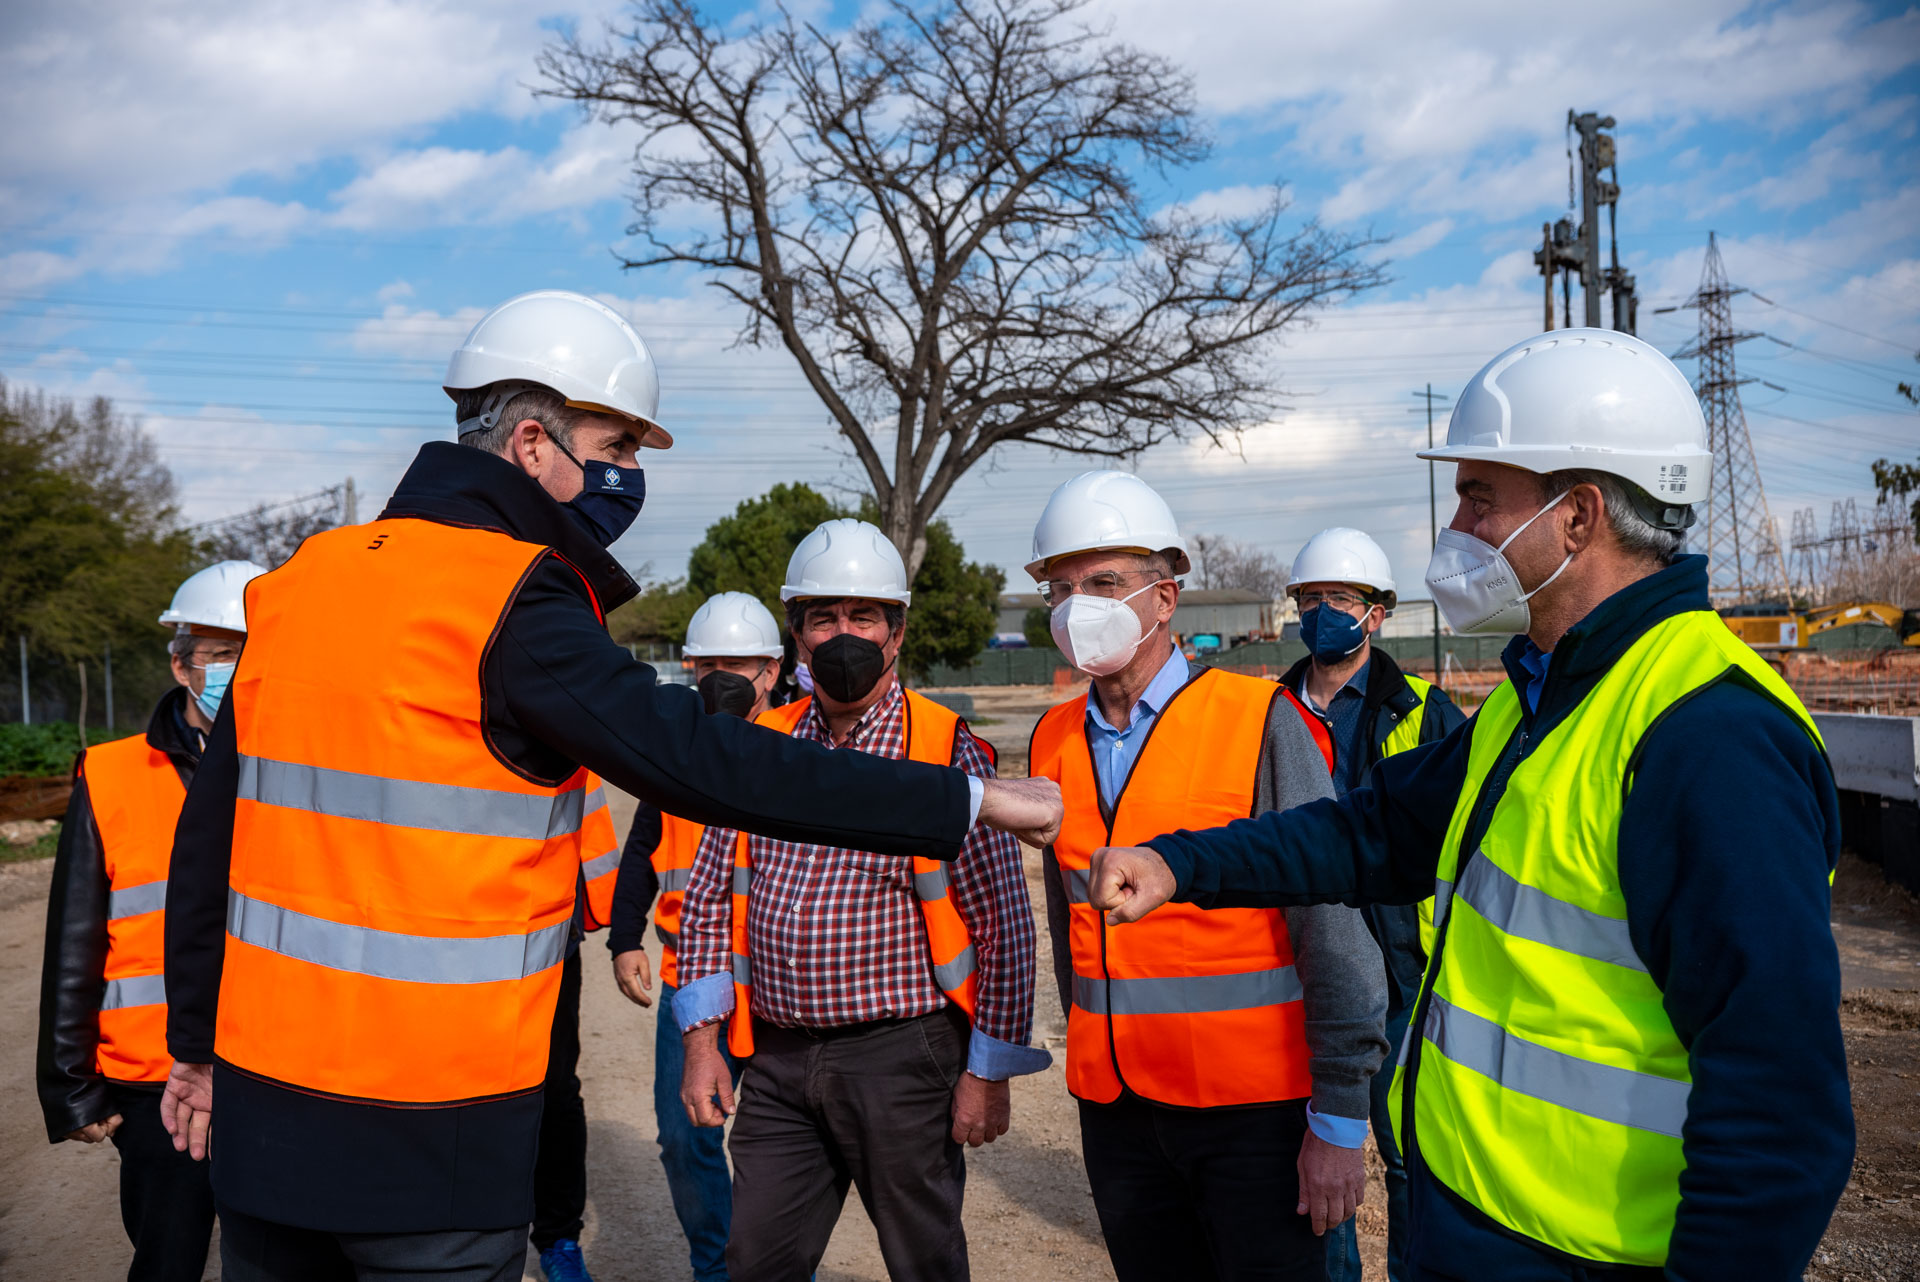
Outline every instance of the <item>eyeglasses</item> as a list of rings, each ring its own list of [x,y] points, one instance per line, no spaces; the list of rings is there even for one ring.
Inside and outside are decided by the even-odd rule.
[[[1076,593],[1092,596],[1115,598],[1125,595],[1127,581],[1148,576],[1157,580],[1164,576],[1153,570],[1134,571],[1103,571],[1085,577],[1076,582],[1061,580],[1050,580],[1040,584],[1040,595],[1048,604],[1055,604]]]
[[[1345,592],[1301,592],[1296,599],[1302,612],[1320,605],[1329,605],[1340,610],[1350,612],[1357,607],[1372,605],[1367,599],[1356,594]]]
[[[237,664],[241,656],[241,652],[238,648],[223,647],[198,649],[186,656],[190,666],[203,669],[209,666],[228,664]]]

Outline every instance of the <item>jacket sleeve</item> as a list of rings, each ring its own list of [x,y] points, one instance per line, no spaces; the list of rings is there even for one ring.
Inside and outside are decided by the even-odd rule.
[[[648,913],[658,892],[659,882],[651,860],[661,838],[662,828],[660,811],[644,802],[639,801],[623,850],[615,887],[607,943],[610,951],[617,954],[643,947]]]
[[[1688,1053],[1692,1085],[1682,1137],[1685,1164],[1666,1275],[1678,1282],[1734,1277],[1761,1282],[1796,1280],[1814,1253],[1849,1176],[1855,1142],[1845,1049],[1839,1024],[1840,966],[1831,929],[1829,875],[1840,851],[1838,800],[1827,764],[1799,724],[1765,697],[1735,682],[1722,682],[1676,708],[1648,736],[1619,828],[1619,865],[1632,942],[1662,993],[1664,1008]]]
[[[50,890],[41,988],[37,1067],[38,1091],[49,1140],[58,1143],[70,1132],[111,1116],[114,1110],[105,1081],[96,1070],[100,1005],[105,989],[104,969],[108,947],[107,913],[109,885],[102,846],[82,773],[75,783],[57,847]]]
[[[176,1061],[198,1064],[213,1062],[218,993],[223,969],[228,891],[239,769],[231,698],[223,704],[184,802],[170,859],[165,924],[165,974],[168,1003],[168,1047]]]
[[[1385,974],[1380,952],[1358,911],[1336,903],[1286,908],[1285,915],[1303,993],[1304,1035],[1309,1054],[1314,1119],[1346,1119],[1352,1126],[1321,1122],[1314,1129],[1330,1142],[1356,1148],[1364,1141],[1370,1106],[1370,1080],[1386,1052],[1384,1021],[1386,1001]],[[1262,814],[1332,797],[1334,791],[1323,757],[1290,700],[1274,699],[1257,778],[1255,810]]]
[[[1042,872],[1051,960],[1063,1020],[1070,1018],[1073,966],[1071,952],[1070,921],[1070,903],[1065,892],[1064,877],[1053,848],[1050,844],[1042,851]]]
[[[1206,907],[1284,907],[1320,903],[1414,903],[1432,894],[1441,845],[1465,776],[1472,721],[1444,739],[1385,759],[1370,772],[1367,785],[1338,800],[1328,798],[1246,819],[1203,832],[1183,830],[1146,842],[1166,861],[1176,880],[1174,899]]]
[[[487,729],[497,749],[516,762],[534,745],[593,770],[642,800],[687,819],[786,840],[952,861],[971,827],[971,795],[966,775],[957,769],[832,750],[725,715],[707,715],[693,690],[665,684],[610,637],[589,606],[580,577],[552,557],[530,575],[505,618],[487,659],[486,685],[503,698],[505,717],[493,713]]]

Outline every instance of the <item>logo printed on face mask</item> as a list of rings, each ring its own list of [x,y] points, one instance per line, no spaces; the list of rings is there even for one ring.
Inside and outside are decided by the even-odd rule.
[[[1057,645],[1074,667],[1093,676],[1108,676],[1125,668],[1150,633],[1142,630],[1139,616],[1127,603],[1167,580],[1158,580],[1121,599],[1074,593],[1053,608],[1049,629]]]
[[[1527,632],[1532,621],[1528,601],[1558,578],[1575,557],[1570,553],[1553,573],[1532,591],[1522,591],[1518,574],[1503,553],[1531,524],[1564,499],[1570,490],[1555,497],[1495,547],[1474,536],[1449,528],[1439,531],[1425,580],[1437,605],[1454,632],[1463,635],[1514,635]]]
[[[604,483],[607,489],[612,490],[622,488],[621,470],[616,467],[608,466],[603,474]]]

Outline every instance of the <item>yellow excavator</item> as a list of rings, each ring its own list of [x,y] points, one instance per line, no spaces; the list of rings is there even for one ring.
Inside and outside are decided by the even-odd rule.
[[[1772,651],[1808,649],[1814,636],[1843,628],[1873,623],[1891,629],[1904,646],[1920,648],[1920,611],[1908,610],[1883,602],[1845,602],[1798,611],[1778,602],[1733,606],[1720,612],[1732,631],[1757,650]]]

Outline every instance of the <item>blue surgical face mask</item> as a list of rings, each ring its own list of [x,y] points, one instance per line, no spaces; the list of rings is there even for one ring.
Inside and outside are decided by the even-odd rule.
[[[642,510],[646,493],[644,469],[623,467],[604,461],[582,462],[554,437],[555,443],[568,458],[583,468],[583,490],[566,506],[587,534],[603,547],[608,547],[629,529]]]
[[[1321,604],[1308,609],[1301,615],[1301,636],[1316,661],[1323,663],[1335,663],[1353,654],[1366,642],[1367,633],[1362,620],[1329,605]]]
[[[210,721],[216,720],[237,665],[233,663],[213,663],[200,668],[204,675],[203,689],[194,697],[199,708]]]

